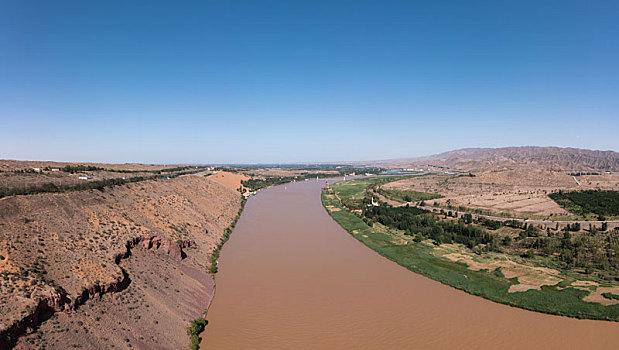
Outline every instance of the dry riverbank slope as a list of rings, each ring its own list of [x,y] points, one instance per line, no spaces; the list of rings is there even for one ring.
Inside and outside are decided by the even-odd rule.
[[[150,180],[106,189],[80,192],[7,197],[0,202],[0,348],[43,349],[130,347],[145,348],[176,349],[188,346],[189,340],[185,330],[191,320],[200,316],[209,304],[213,294],[214,283],[206,269],[209,256],[225,230],[234,219],[240,207],[240,194],[201,175],[187,175],[172,179]]]

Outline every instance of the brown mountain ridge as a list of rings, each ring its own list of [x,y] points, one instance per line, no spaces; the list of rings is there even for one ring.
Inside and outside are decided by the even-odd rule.
[[[529,166],[552,171],[599,171],[604,172],[609,171],[614,172],[619,171],[619,153],[611,150],[604,151],[573,148],[525,146],[521,147],[487,148],[468,148],[451,151],[425,157],[397,159],[373,162],[384,166],[401,167],[417,167],[430,165],[470,171],[501,167],[513,168],[519,166]]]

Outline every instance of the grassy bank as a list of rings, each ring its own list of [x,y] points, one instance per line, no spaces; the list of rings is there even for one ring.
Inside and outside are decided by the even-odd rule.
[[[362,215],[358,205],[363,205],[367,189],[372,188],[379,182],[384,183],[385,179],[366,178],[338,183],[332,186],[330,192],[323,192],[322,197],[323,204],[334,219],[353,236],[378,253],[413,271],[448,285],[497,302],[530,310],[572,317],[619,321],[619,305],[603,305],[599,303],[583,301],[583,298],[594,292],[596,287],[580,287],[570,271],[553,270],[556,274],[552,273],[546,278],[553,282],[541,283],[540,289],[529,289],[525,291],[509,292],[511,286],[519,284],[518,277],[506,278],[501,264],[512,263],[524,274],[538,271],[545,260],[541,258],[527,260],[521,257],[492,251],[478,251],[459,244],[439,244],[427,236],[417,233],[413,234],[374,222]],[[483,266],[487,264],[489,268],[472,269],[465,261]],[[448,257],[461,256],[467,259],[462,261],[452,261]],[[599,282],[597,288],[615,286],[610,283]],[[610,293],[610,297],[602,296],[609,300],[617,294]]]

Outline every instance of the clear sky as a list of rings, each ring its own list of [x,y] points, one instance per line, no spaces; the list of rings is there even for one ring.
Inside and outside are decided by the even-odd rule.
[[[381,159],[424,155],[465,147],[493,147],[517,145],[548,145],[619,150],[619,1],[493,1],[315,1],[239,1],[231,0],[193,1],[54,1],[0,0],[0,158],[78,161],[200,163],[302,162]]]

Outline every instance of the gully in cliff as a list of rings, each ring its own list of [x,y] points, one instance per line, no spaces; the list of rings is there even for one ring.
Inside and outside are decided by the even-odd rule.
[[[119,292],[127,288],[131,281],[126,271],[119,266],[122,274],[122,277],[111,283],[105,284],[95,284],[83,290],[81,294],[72,299],[62,288],[58,287],[49,297],[41,299],[34,310],[30,314],[14,323],[6,329],[0,332],[0,349],[12,348],[15,344],[20,336],[35,331],[41,323],[51,318],[55,312],[68,312],[75,311],[77,308],[88,300],[96,297],[101,298],[104,294]],[[195,245],[195,243],[187,240],[183,240],[176,242],[154,235],[146,237],[136,237],[127,241],[125,246],[126,250],[122,253],[116,255],[114,259],[115,263],[119,264],[121,260],[131,257],[131,250],[135,247],[140,247],[144,249],[152,249],[157,250],[179,261],[185,257],[184,249]]]

